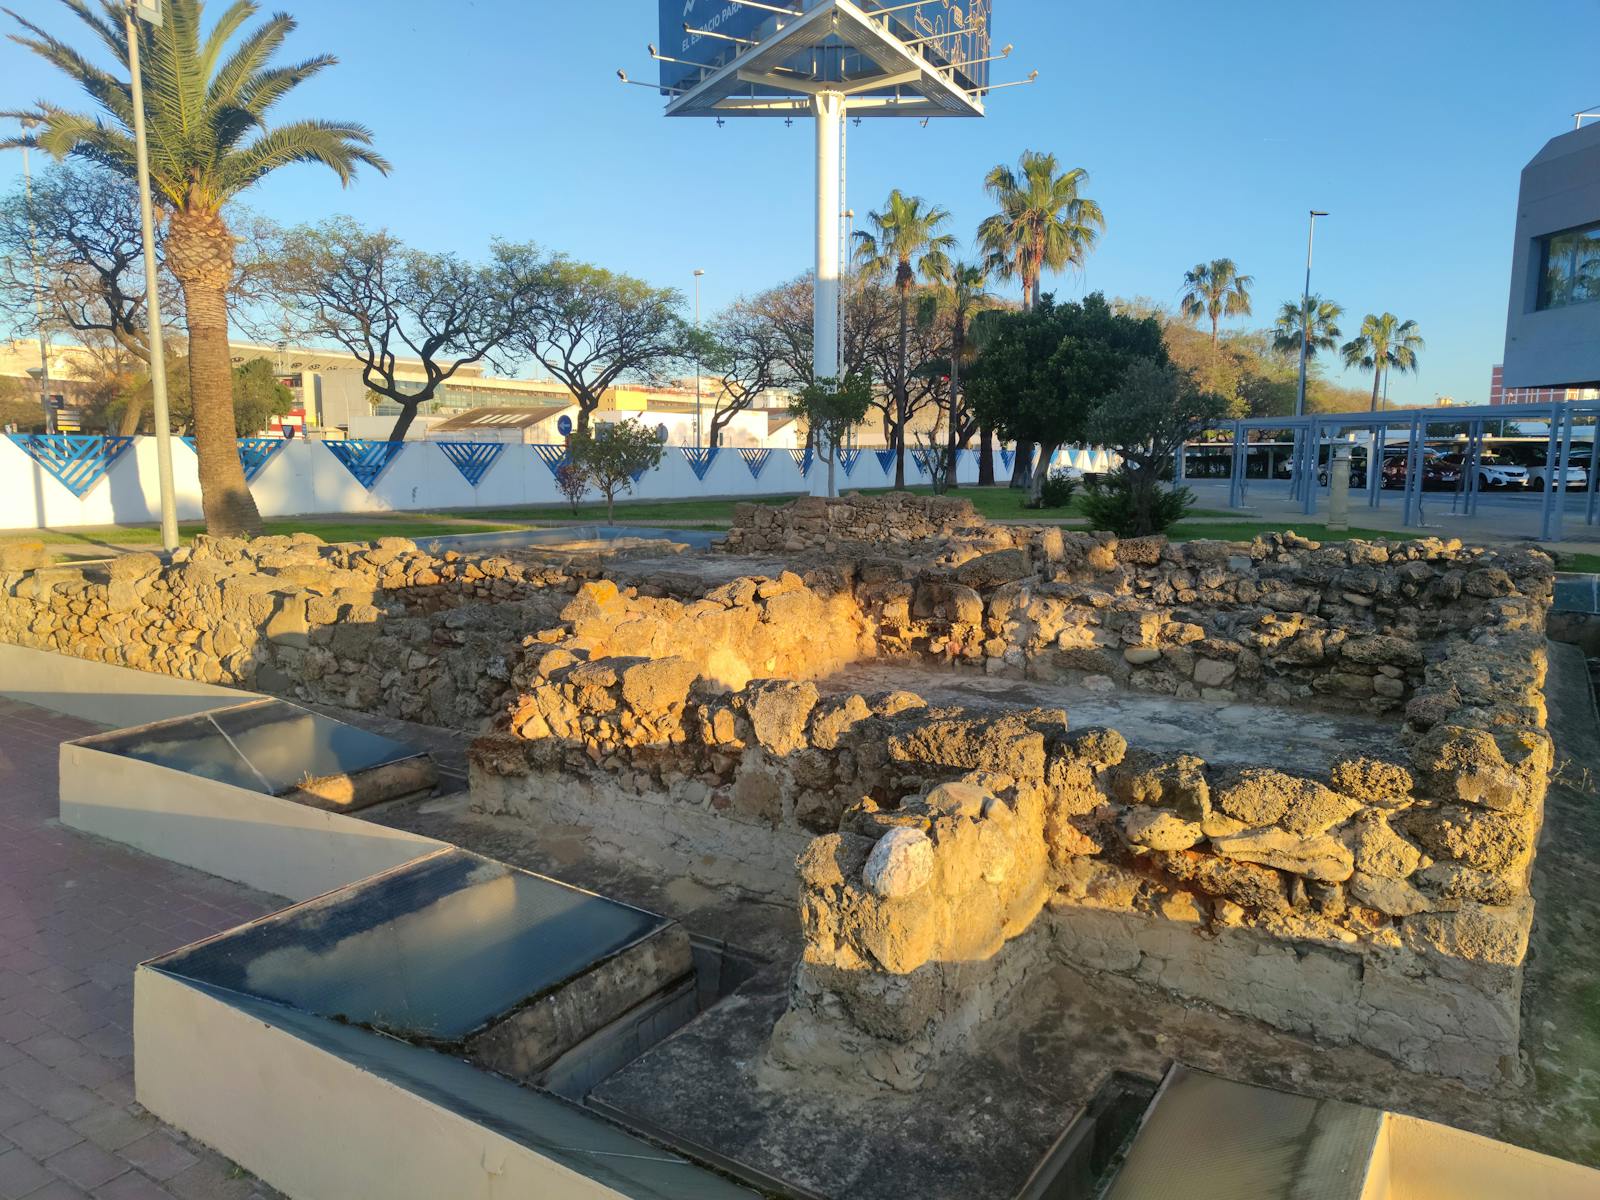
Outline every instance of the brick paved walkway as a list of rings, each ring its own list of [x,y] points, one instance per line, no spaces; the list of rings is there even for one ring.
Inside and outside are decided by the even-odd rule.
[[[57,750],[60,742],[94,731],[89,724],[0,698],[0,1200],[71,1200],[90,1196],[106,1200],[245,1200],[276,1195],[224,1158],[162,1125],[134,1102],[132,1043],[132,972],[136,963],[281,906],[281,901],[62,827],[57,818]]]

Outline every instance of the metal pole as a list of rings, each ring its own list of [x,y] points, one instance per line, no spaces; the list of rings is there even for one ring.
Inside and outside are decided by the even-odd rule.
[[[816,380],[839,378],[840,224],[841,128],[844,110],[844,96],[835,92],[821,92],[812,99],[816,125],[816,244],[813,328],[813,375]],[[835,448],[824,445],[819,435],[817,451],[828,460],[828,470],[814,474],[810,488],[813,495],[834,495]]]
[[[1304,415],[1306,406],[1307,375],[1310,339],[1309,316],[1310,286],[1313,254],[1315,223],[1318,216],[1328,214],[1310,209],[1309,220],[1306,273],[1302,307],[1302,324],[1296,408],[1295,413],[1296,417]]]
[[[695,359],[695,444],[698,449],[703,446],[702,417],[702,366],[697,343]],[[694,323],[697,334],[701,328],[700,303],[701,277],[705,274],[704,269],[695,269],[693,273],[694,277]]]
[[[152,414],[155,431],[162,545],[169,554],[179,546],[173,478],[171,436],[158,286],[140,63],[140,45],[133,0],[124,9],[125,29],[128,47],[136,156],[136,164],[144,258],[152,398]]]
[[[56,425],[50,403],[49,344],[44,312],[42,276],[40,269],[32,204],[30,157],[28,148],[25,144],[22,148],[25,191],[25,205],[28,214],[29,246],[32,270],[40,361],[40,401],[44,419],[45,433],[56,433]],[[25,131],[36,126],[38,122],[30,118],[25,118],[20,122]]]

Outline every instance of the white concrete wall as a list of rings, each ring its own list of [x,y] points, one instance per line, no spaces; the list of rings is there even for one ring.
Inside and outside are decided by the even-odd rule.
[[[133,847],[153,855],[296,901],[314,897],[447,846],[443,842],[130,758],[109,754],[80,743],[64,743],[60,749],[60,815],[65,825]]]
[[[59,653],[0,643],[0,695],[39,707],[117,728],[202,712],[255,699],[258,694],[69,656]]]
[[[278,516],[562,504],[551,470],[530,445],[508,444],[476,488],[471,486],[437,446],[429,442],[408,443],[370,489],[363,487],[321,441],[293,440],[282,446],[250,485],[263,516]],[[145,523],[159,520],[154,438],[141,436],[81,500],[9,438],[0,436],[0,529],[17,530]],[[737,448],[723,447],[702,480],[697,478],[680,448],[668,447],[660,465],[633,487],[632,499],[658,499],[803,493],[810,489],[789,451],[773,449],[758,479],[752,476]],[[198,520],[202,514],[196,455],[185,443],[173,444],[174,475],[179,519]],[[836,471],[839,491],[893,486],[894,462],[885,467],[874,450],[862,450],[849,475]],[[1071,447],[1058,453],[1057,464],[1094,468],[1096,455]],[[969,484],[977,480],[977,453],[964,451],[959,462],[959,481]],[[908,483],[923,481],[908,454]],[[996,453],[996,478],[1010,475]],[[814,462],[812,471],[827,469]]]
[[[294,1200],[492,1200],[507,1197],[596,1200],[754,1197],[751,1193],[544,1095],[484,1075],[470,1081],[475,1100],[515,1108],[551,1146],[546,1154],[529,1147],[184,982],[144,965],[135,973],[134,1036],[137,1099],[151,1113],[215,1148]],[[606,1168],[616,1187],[582,1173],[585,1161]],[[473,1070],[463,1064],[446,1064],[458,1072]]]

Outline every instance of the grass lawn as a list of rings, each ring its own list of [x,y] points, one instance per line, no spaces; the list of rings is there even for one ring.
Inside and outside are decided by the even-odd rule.
[[[743,498],[618,501],[615,512],[618,525],[634,521],[673,522],[684,528],[719,527],[731,523],[734,504],[746,501],[777,506],[795,500],[794,494]],[[1042,510],[1025,509],[1019,492],[1002,486],[982,488],[968,486],[951,493],[954,498],[967,499],[987,519],[1004,522],[1022,520],[1080,520],[1084,517],[1077,498],[1065,508]],[[570,506],[552,505],[486,510],[472,514],[495,519],[550,523],[579,521],[587,523],[605,522],[604,503],[580,504],[575,515]],[[1226,511],[1195,509],[1194,517],[1227,516]],[[931,494],[927,486],[906,489],[917,494]],[[893,489],[859,489],[864,494],[880,494]]]
[[[369,541],[388,535],[417,539],[450,534],[488,533],[516,529],[516,525],[433,520],[425,517],[398,517],[394,518],[357,518],[324,520],[288,518],[264,521],[264,533],[272,535],[308,532],[328,542]],[[51,545],[66,549],[123,546],[160,546],[160,532],[157,527],[141,526],[115,526],[33,533],[0,534],[0,543],[40,539]],[[180,540],[186,544],[205,527],[200,523],[180,524]]]
[[[1559,570],[1571,572],[1588,573],[1600,573],[1600,555],[1584,553],[1576,553],[1570,554],[1557,551],[1557,565]]]

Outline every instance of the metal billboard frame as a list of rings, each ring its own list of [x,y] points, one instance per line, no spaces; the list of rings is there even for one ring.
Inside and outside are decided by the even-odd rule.
[[[658,88],[670,97],[664,115],[673,117],[778,117],[813,116],[816,127],[816,232],[813,377],[835,379],[841,374],[840,321],[846,119],[868,117],[983,118],[989,91],[1034,82],[1038,72],[1011,83],[991,84],[987,64],[1010,56],[1012,46],[990,54],[990,0],[973,0],[965,9],[945,0],[721,0],[724,15],[734,7],[762,14],[756,37],[685,25],[685,34],[729,42],[727,59],[714,65],[667,57],[652,43],[651,57],[700,72],[692,86]],[[943,31],[919,37],[915,21],[927,7],[962,13],[963,31],[953,32],[955,17]],[[979,55],[952,51],[951,37],[970,37]],[[827,494],[831,472],[818,472],[812,484],[813,494]],[[968,72],[977,65],[986,68],[978,82]],[[641,83],[618,71],[623,83]],[[967,14],[978,8],[981,20]]]

